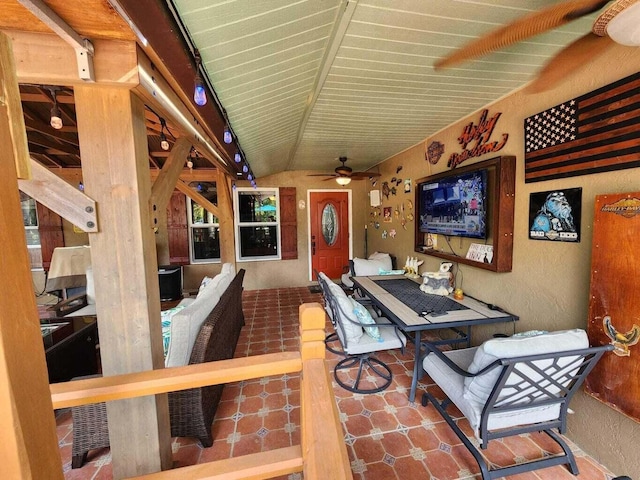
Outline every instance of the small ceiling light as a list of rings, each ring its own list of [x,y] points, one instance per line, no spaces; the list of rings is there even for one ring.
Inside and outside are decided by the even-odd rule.
[[[242,160],[241,154],[238,152],[236,152],[234,156],[234,159],[236,163],[240,163]]]
[[[160,118],[161,127],[160,140],[161,140],[160,145],[162,149],[162,150],[167,151],[169,150],[170,146],[169,142],[168,142],[165,134],[166,122],[163,118]]]
[[[63,126],[63,122],[61,116],[61,112],[57,104],[56,91],[57,90],[51,89],[52,98],[54,103],[51,109],[50,114],[50,124],[53,129],[60,130]]]
[[[79,182],[78,187],[80,191],[84,191],[84,187],[83,182]]]
[[[351,181],[351,178],[349,177],[338,177],[337,176],[336,181],[339,185],[344,186],[348,185]]]
[[[251,181],[253,180],[253,177],[250,173],[247,177],[247,179]]]
[[[223,141],[227,144],[229,144],[233,141],[232,136],[230,130],[228,126],[225,126],[224,129],[223,137]]]
[[[247,173],[248,171],[248,166],[245,164],[242,169],[244,173]]]
[[[237,183],[233,182],[232,187],[233,190],[235,191],[237,188],[236,184]]]
[[[196,49],[194,53],[195,57],[196,65],[195,87],[194,90],[194,100],[196,104],[200,106],[204,106],[207,102],[206,92],[204,84],[202,77],[200,73],[201,62],[201,58],[198,50]]]

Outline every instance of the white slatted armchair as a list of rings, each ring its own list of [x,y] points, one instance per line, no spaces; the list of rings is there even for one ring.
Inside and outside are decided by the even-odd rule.
[[[340,386],[355,393],[376,393],[385,389],[392,383],[392,372],[386,364],[374,356],[373,353],[393,349],[404,349],[406,342],[406,338],[393,323],[384,317],[379,317],[371,307],[367,308],[345,294],[341,287],[331,281],[324,273],[320,272],[318,278],[328,310],[343,349],[344,359],[340,360],[334,369],[334,378]],[[364,386],[367,382],[372,386]],[[357,366],[356,373],[352,371]]]
[[[422,398],[422,405],[426,406],[430,401],[472,454],[479,465],[483,480],[493,479],[557,465],[567,465],[573,475],[578,475],[578,469],[571,449],[557,432],[565,433],[569,402],[588,374],[605,352],[613,349],[611,345],[590,348],[585,330],[569,330],[529,336],[524,335],[488,340],[479,347],[442,352],[427,343],[427,353],[422,365],[424,370],[446,395],[440,403],[427,389]],[[544,432],[562,448],[563,453],[505,467],[491,468],[481,452],[464,433],[445,409],[453,402],[469,422],[482,449],[486,449],[491,440],[535,431]]]

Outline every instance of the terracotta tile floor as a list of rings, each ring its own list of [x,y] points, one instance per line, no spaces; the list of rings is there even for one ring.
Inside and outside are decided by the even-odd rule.
[[[425,407],[407,402],[413,363],[413,351],[409,348],[405,354],[394,352],[378,355],[393,369],[394,377],[391,387],[379,394],[355,395],[334,384],[334,391],[345,433],[345,439],[355,480],[375,480],[416,479],[445,480],[479,478],[477,464],[432,406]],[[300,395],[298,374],[227,384],[212,427],[215,440],[212,447],[202,449],[195,440],[184,438],[173,439],[174,462],[177,467],[293,445],[300,443]],[[245,291],[244,298],[246,321],[236,351],[237,357],[298,349],[298,305],[321,300],[319,294],[311,294],[307,288],[292,288],[252,291]],[[71,470],[70,465],[72,425],[70,410],[57,411],[58,436],[66,479],[111,479],[111,458],[108,448],[90,452],[87,463],[81,469]],[[505,464],[515,459],[534,458],[556,451],[544,435],[534,434],[493,442],[487,452],[488,459],[497,464]],[[510,477],[522,480],[609,480],[614,475],[572,444],[580,471],[576,478],[560,466]],[[428,389],[438,395],[438,389],[425,377],[419,387]],[[327,352],[327,365],[332,369],[340,357]],[[301,473],[282,478],[293,480],[302,479]],[[462,429],[469,431],[468,424],[461,420]]]

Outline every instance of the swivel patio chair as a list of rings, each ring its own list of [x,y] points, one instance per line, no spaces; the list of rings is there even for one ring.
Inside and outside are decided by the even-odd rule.
[[[326,304],[329,308],[329,314],[335,327],[338,338],[343,348],[344,359],[340,360],[334,369],[334,378],[339,385],[349,391],[356,393],[375,393],[384,390],[392,383],[392,373],[389,367],[382,361],[373,355],[376,352],[393,349],[404,349],[406,338],[395,325],[383,317],[379,317],[370,307],[369,311],[362,305],[345,294],[341,287],[331,281],[322,271],[318,276]],[[354,378],[350,376],[353,367],[357,367]],[[364,386],[365,381],[373,386]]]
[[[567,465],[573,475],[578,475],[578,469],[571,449],[557,432],[565,433],[569,402],[586,377],[604,353],[614,348],[610,345],[589,348],[587,334],[582,330],[569,330],[530,336],[519,336],[491,339],[479,347],[443,352],[426,343],[427,353],[422,364],[424,370],[444,393],[444,398],[440,403],[429,390],[423,394],[422,405],[426,406],[429,400],[471,453],[480,467],[483,480],[492,479],[557,465]],[[482,449],[486,449],[491,440],[531,432],[544,432],[561,447],[563,453],[544,457],[509,466],[489,468],[488,462],[445,409],[453,403],[468,421]]]

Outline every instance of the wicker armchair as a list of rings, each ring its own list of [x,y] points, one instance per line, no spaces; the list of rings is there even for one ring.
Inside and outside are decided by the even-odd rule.
[[[244,324],[244,316],[242,308],[242,284],[245,271],[241,269],[235,277],[201,327],[192,351],[189,364],[195,364],[233,358],[241,328]],[[215,385],[168,393],[171,435],[175,437],[191,437],[198,438],[204,447],[210,447],[213,443],[211,427],[224,385]],[[110,446],[105,402],[80,406],[72,408],[73,426],[72,468],[79,468],[83,465],[90,450]]]

